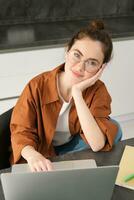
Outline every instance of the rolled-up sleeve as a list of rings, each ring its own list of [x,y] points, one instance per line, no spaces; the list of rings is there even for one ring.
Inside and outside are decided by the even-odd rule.
[[[118,128],[116,124],[111,120],[109,116],[111,113],[111,98],[104,84],[102,84],[95,93],[90,109],[90,110],[94,117],[98,125],[102,131],[103,133],[106,137],[106,142],[104,148],[103,147],[102,151],[109,151],[112,147],[114,143],[115,138],[117,134]]]
[[[86,102],[90,110],[90,111],[95,119],[99,127],[105,136],[106,137],[106,141],[105,145],[101,151],[108,151],[113,148],[112,147],[114,143],[116,135],[117,135],[118,128],[116,124],[111,120],[109,115],[111,114],[111,98],[104,84],[104,83],[101,82],[101,83],[95,91],[93,96],[92,99],[91,101],[91,98],[88,102],[88,97],[86,101]],[[84,136],[84,135],[81,128],[80,133],[82,137],[86,142],[86,138],[83,138]]]
[[[10,124],[11,136],[11,143],[13,152],[13,156],[12,160],[13,163],[17,163],[21,157],[21,152],[24,147],[28,145],[30,145],[37,149],[38,139],[37,128],[36,123],[37,125],[36,114],[36,106],[32,92],[32,90],[29,83],[25,88],[16,105],[14,108],[12,115]]]

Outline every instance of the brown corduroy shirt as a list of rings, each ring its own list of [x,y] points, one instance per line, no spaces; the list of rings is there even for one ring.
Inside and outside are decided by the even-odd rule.
[[[27,145],[31,145],[39,152],[47,158],[49,158],[55,155],[54,148],[52,142],[55,133],[56,125],[57,121],[62,104],[58,94],[56,81],[57,73],[64,69],[64,64],[63,64],[50,71],[42,73],[34,78],[27,84],[20,97],[14,109],[12,114],[10,127],[11,129],[11,140],[12,148],[13,152],[11,158],[11,164],[16,163],[21,163],[25,161],[21,156],[21,152],[23,148]],[[115,137],[117,133],[117,126],[109,119],[109,115],[111,112],[110,103],[111,105],[111,98],[103,82],[98,80],[94,85],[86,89],[83,93],[83,97],[85,101],[96,121],[102,131],[106,137],[106,142],[105,147],[101,150],[107,151],[111,149],[114,142]],[[73,99],[72,100],[72,105],[69,114],[69,127],[71,135],[80,134],[82,138],[86,141],[85,137],[80,125],[77,114],[75,106]]]

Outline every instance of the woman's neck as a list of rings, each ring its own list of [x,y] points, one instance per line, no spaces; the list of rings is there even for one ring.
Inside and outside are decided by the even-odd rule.
[[[58,81],[57,81],[60,94],[65,101],[68,102],[71,98],[71,91],[72,85],[69,85],[69,83],[66,79],[65,74],[66,73],[63,72],[59,73],[57,77]]]

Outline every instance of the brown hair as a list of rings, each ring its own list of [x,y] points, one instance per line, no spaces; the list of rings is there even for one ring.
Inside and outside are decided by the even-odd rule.
[[[108,32],[106,30],[103,21],[99,20],[93,20],[85,27],[81,29],[74,35],[70,41],[69,41],[67,50],[69,51],[77,39],[78,40],[79,40],[83,38],[88,37],[93,40],[98,41],[102,43],[102,49],[104,54],[104,58],[103,63],[106,63],[110,61],[113,48],[113,46],[111,38]]]

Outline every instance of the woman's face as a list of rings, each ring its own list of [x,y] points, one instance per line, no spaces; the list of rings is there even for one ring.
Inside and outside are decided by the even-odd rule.
[[[69,83],[74,84],[80,82],[86,79],[90,78],[96,74],[101,67],[103,63],[104,57],[103,51],[102,50],[102,46],[101,42],[92,40],[89,38],[84,38],[80,40],[76,40],[76,41],[73,45],[70,50],[66,52],[65,69],[65,73],[68,81],[72,81]]]

